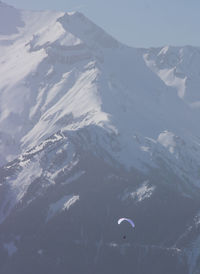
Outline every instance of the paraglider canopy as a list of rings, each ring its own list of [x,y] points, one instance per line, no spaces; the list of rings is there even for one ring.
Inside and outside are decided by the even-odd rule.
[[[128,218],[121,218],[118,220],[118,224],[120,224],[124,221],[125,221],[129,222],[132,227],[134,228],[135,226],[134,222],[130,219]]]

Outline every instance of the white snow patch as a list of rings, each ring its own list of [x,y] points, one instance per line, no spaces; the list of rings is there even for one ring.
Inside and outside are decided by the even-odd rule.
[[[41,249],[36,252],[40,255],[43,255],[43,252],[45,252]]]
[[[195,217],[194,219],[195,223],[197,226],[200,225],[200,211]]]
[[[149,150],[149,147],[145,146],[142,146],[140,147],[141,151],[145,152],[149,152],[150,148]]]
[[[109,246],[115,248],[119,247],[118,246],[118,244],[113,242],[109,243]]]
[[[176,72],[180,70],[176,68],[180,65],[181,61],[177,66],[175,64],[170,66],[169,65],[171,61],[173,63],[172,59],[177,59],[181,56],[175,54],[175,52],[170,54],[169,52],[170,48],[169,46],[166,46],[159,52],[157,56],[153,56],[153,59],[149,58],[149,54],[144,54],[144,60],[149,68],[157,74],[160,78],[167,86],[175,88],[177,91],[178,96],[182,99],[185,97],[186,91],[186,86],[187,76],[181,77],[180,77],[179,73]],[[161,68],[159,67],[159,65],[164,65],[167,67]]]
[[[168,131],[163,131],[165,132],[160,133],[157,140],[159,143],[169,150],[169,151],[172,155],[174,153],[174,149],[176,145],[176,142],[174,140],[174,134]]]
[[[159,57],[159,55],[163,55],[167,54],[168,50],[169,50],[169,46],[166,46],[162,48],[158,55]]]
[[[17,202],[21,200],[26,192],[29,186],[33,180],[41,176],[42,172],[42,167],[41,169],[40,164],[37,159],[36,161],[32,161],[30,164],[26,164],[22,170],[15,179],[11,179],[9,183],[11,187],[13,193],[15,193],[16,200]]]
[[[15,253],[16,253],[18,249],[17,248],[14,243],[15,242],[9,242],[4,244],[4,248],[6,249],[9,256],[11,256]]]
[[[28,160],[22,161],[20,161],[19,166],[24,167],[28,167],[28,166],[31,162],[29,158]],[[24,159],[22,157],[19,159]]]
[[[150,198],[153,193],[155,189],[155,186],[150,186],[148,185],[148,181],[145,181],[135,192],[130,193],[130,196],[138,202],[140,202],[144,200],[145,199]]]
[[[31,149],[31,151],[26,153],[26,152],[21,156],[20,156],[21,158],[19,159],[23,159],[23,155],[24,156],[31,154],[34,154],[38,152],[43,150],[46,145],[50,142],[53,143],[58,141],[62,139],[63,138],[62,135],[58,134],[54,134],[53,138],[45,140],[46,141],[40,142],[42,143],[38,145]]]
[[[7,178],[7,182],[9,189],[9,191],[6,197],[4,197],[4,202],[0,210],[0,223],[2,223],[9,214],[14,206],[23,198],[29,186],[36,178],[40,177],[42,173],[42,169],[40,166],[39,160],[37,158],[33,160],[35,161],[29,162],[31,163],[27,162],[23,166],[23,161],[21,164],[24,168],[19,172],[17,177],[13,176]]]
[[[69,209],[75,202],[79,200],[79,195],[68,195],[61,198],[61,199],[54,203],[49,206],[49,208],[46,221],[48,221],[52,218],[57,214],[61,212]]]
[[[186,87],[186,83],[187,77],[183,78],[176,77],[174,73],[174,68],[172,69],[164,69],[160,70],[157,72],[159,77],[164,81],[166,85],[176,88],[178,92],[178,96],[181,98],[184,98]]]

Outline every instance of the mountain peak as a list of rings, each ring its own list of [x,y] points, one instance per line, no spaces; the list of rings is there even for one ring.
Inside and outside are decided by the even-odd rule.
[[[119,43],[117,40],[108,34],[101,28],[94,23],[80,12],[74,11],[76,12],[72,12],[66,13],[58,19],[58,20],[67,33],[67,31],[69,31],[83,41],[83,42],[91,47],[98,47],[109,48],[118,47]]]
[[[14,8],[14,7],[5,3],[1,1],[0,2],[0,8]]]

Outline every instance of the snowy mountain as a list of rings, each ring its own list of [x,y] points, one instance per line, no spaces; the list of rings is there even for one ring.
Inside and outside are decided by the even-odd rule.
[[[198,274],[200,253],[198,249],[200,224],[199,220],[200,204],[200,138],[199,115],[200,97],[198,89],[200,82],[200,49],[191,46],[138,49],[123,45],[80,13],[76,12],[70,13],[47,11],[22,11],[0,2],[0,175],[0,268],[2,274],[25,273],[67,273],[80,273],[84,268],[85,273],[132,273],[133,268],[136,274],[180,274]],[[135,220],[136,228],[134,232],[126,225],[117,226],[117,218],[125,215]],[[122,240],[122,233],[127,233],[127,241]]]

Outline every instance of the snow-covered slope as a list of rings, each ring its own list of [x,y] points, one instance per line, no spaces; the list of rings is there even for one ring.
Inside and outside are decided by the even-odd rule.
[[[164,84],[161,69],[157,72],[158,78],[151,70],[150,53],[145,55],[145,63],[138,50],[124,46],[111,37],[79,13],[39,12],[16,11],[3,5],[1,12],[8,18],[13,10],[20,16],[23,26],[17,26],[17,33],[6,35],[5,33],[0,36],[1,48],[1,63],[0,72],[2,76],[0,89],[1,164],[5,163],[13,159],[22,152],[34,146],[38,145],[48,137],[60,130],[75,130],[93,125],[101,127],[108,133],[115,136],[113,147],[109,144],[108,149],[121,164],[131,167],[143,168],[143,162],[156,166],[152,162],[152,154],[155,149],[169,151],[175,162],[179,156],[175,152],[179,138],[186,142],[186,147],[193,146],[198,151],[199,142],[198,138],[200,129],[196,126],[198,122],[197,110],[185,103],[180,95],[180,89],[176,94],[171,86],[175,85],[173,81]],[[162,49],[163,54],[168,51]],[[198,104],[197,100],[192,104]],[[190,153],[190,150],[183,153]]]
[[[51,236],[52,222],[56,228],[59,221],[64,224],[73,236],[72,248],[77,243],[79,251],[86,245],[89,253],[94,249],[98,251],[94,259],[95,265],[106,259],[101,253],[101,248],[113,255],[113,247],[117,247],[114,252],[121,256],[127,252],[128,259],[132,252],[138,255],[136,263],[140,274],[141,263],[140,252],[145,258],[144,274],[148,269],[148,259],[158,255],[169,260],[172,268],[159,270],[163,273],[188,273],[185,265],[190,259],[186,260],[191,249],[184,245],[174,250],[175,244],[184,233],[193,216],[199,211],[200,175],[200,146],[199,107],[200,103],[199,86],[200,82],[199,49],[192,47],[168,47],[152,49],[136,49],[125,46],[109,35],[79,12],[70,13],[47,11],[21,11],[0,2],[0,167],[0,229],[4,236],[0,240],[0,252],[5,255],[5,248],[15,250],[16,262],[20,262],[22,249],[28,244],[24,232],[33,244],[33,235],[38,231],[38,239],[47,231]],[[137,244],[133,249],[121,243],[115,239],[119,236],[109,219],[127,212],[136,219],[141,231],[136,232]],[[92,210],[94,203],[102,221],[110,232],[97,228],[100,222]],[[46,242],[43,247],[36,244],[34,252],[42,260]],[[33,228],[21,225],[30,215],[31,211],[35,217],[35,223],[29,220]],[[198,260],[197,256],[188,270],[194,271]],[[6,274],[15,269],[15,261],[12,266],[7,266]],[[161,273],[156,271],[162,266],[152,266],[153,273]],[[177,223],[175,229],[168,225],[168,221]],[[70,225],[66,224],[63,216],[68,216]],[[94,225],[90,223],[89,215],[93,215]],[[151,220],[148,225],[144,224],[145,218]],[[161,222],[157,236],[154,232],[158,227]],[[168,216],[169,220],[164,220],[163,215]],[[18,225],[13,229],[12,222]],[[94,233],[88,224],[93,225]],[[115,273],[121,270],[116,266]],[[46,246],[47,253],[52,251]]]
[[[190,46],[178,47],[167,46],[162,48],[154,48],[147,50],[144,55],[144,58],[148,66],[161,78],[167,86],[173,87],[176,91],[179,97],[187,103],[193,108],[199,108],[200,96],[199,92],[200,74],[199,66],[200,56],[200,48]]]
[[[6,18],[12,18],[12,14],[15,12],[23,23],[22,26],[15,22],[13,28],[16,28],[16,32],[11,34],[8,29],[6,33],[0,32],[0,37],[1,63],[0,72],[3,76],[0,85],[0,125],[3,145],[1,147],[1,162],[4,163],[12,159],[21,151],[19,147],[26,149],[29,145],[38,144],[43,139],[60,129],[63,123],[70,123],[70,117],[79,118],[83,120],[82,116],[88,117],[90,113],[93,113],[87,122],[80,123],[80,127],[92,123],[98,123],[107,119],[107,115],[101,111],[101,100],[94,82],[98,74],[98,70],[95,66],[96,58],[101,58],[101,50],[108,48],[118,48],[118,42],[105,33],[82,15],[78,13],[34,12],[19,11],[2,4],[0,11],[1,15],[2,25],[7,25]]]

